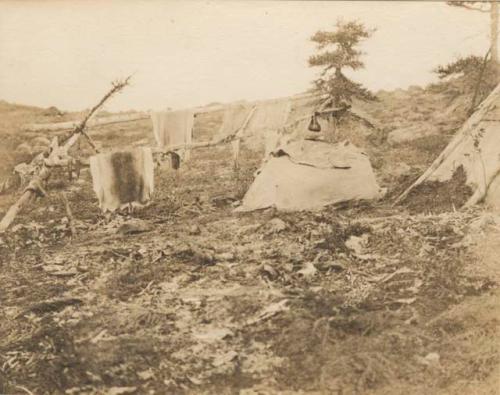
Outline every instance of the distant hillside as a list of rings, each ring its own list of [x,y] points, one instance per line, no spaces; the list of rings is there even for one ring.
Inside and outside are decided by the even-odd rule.
[[[380,101],[367,103],[356,103],[364,110],[377,120],[387,134],[387,139],[390,144],[402,143],[426,136],[453,133],[465,121],[468,104],[468,99],[462,96],[452,97],[443,93],[436,92],[429,88],[411,87],[406,90],[399,89],[394,91],[378,91],[377,96]]]
[[[40,149],[39,141],[35,141],[37,137],[51,138],[54,135],[30,132],[23,130],[23,125],[34,123],[42,123],[61,122],[81,119],[83,112],[71,112],[63,113],[54,107],[44,108],[10,103],[0,99],[0,138],[2,142],[0,145],[0,179],[11,172],[14,165],[24,161],[30,160],[36,152],[31,149],[27,149],[26,146]]]
[[[390,193],[397,194],[398,190],[408,185],[424,171],[444,148],[456,132],[467,118],[467,111],[470,106],[470,98],[465,95],[449,95],[445,89],[438,89],[434,86],[422,87],[413,86],[405,90],[399,89],[392,91],[377,91],[378,102],[357,102],[353,105],[360,108],[372,118],[376,120],[379,130],[373,133],[372,144],[365,148],[369,154],[378,178],[381,184],[388,187]]]

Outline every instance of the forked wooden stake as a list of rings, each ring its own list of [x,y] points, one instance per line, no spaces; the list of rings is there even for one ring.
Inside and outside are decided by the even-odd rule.
[[[103,97],[88,113],[85,117],[63,140],[61,149],[55,149],[49,148],[45,151],[43,156],[47,158],[44,162],[39,172],[33,178],[18,200],[11,206],[3,218],[0,222],[0,233],[5,232],[13,221],[24,205],[31,201],[35,196],[44,194],[43,189],[43,185],[50,175],[52,168],[44,163],[52,163],[57,162],[60,155],[67,155],[68,150],[75,144],[82,135],[85,135],[85,129],[88,121],[95,113],[107,100],[127,86],[131,77],[130,76],[122,81],[116,81],[112,83],[112,87]]]

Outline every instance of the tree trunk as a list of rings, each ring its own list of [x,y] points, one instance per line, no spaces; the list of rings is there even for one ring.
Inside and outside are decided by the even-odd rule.
[[[491,31],[491,58],[493,62],[498,63],[498,4],[496,1],[492,1],[491,4],[490,16],[491,18],[491,27],[490,25]]]

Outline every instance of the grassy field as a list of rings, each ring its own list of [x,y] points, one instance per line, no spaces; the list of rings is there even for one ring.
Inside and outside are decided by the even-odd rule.
[[[457,213],[444,206],[432,212],[426,207],[413,207],[412,216],[406,207],[391,207],[390,201],[352,204],[316,212],[282,213],[272,209],[236,215],[231,203],[242,198],[262,160],[262,152],[243,149],[240,171],[233,171],[228,146],[197,150],[177,174],[167,167],[157,168],[155,198],[151,205],[131,215],[117,215],[109,221],[100,214],[88,171],[71,184],[62,177],[53,179],[48,197],[33,203],[18,217],[11,231],[0,237],[0,323],[0,393],[15,394],[176,394],[180,393],[265,394],[498,394],[499,271],[496,263],[499,217],[480,208]],[[382,95],[381,101],[364,109],[385,126],[366,135],[353,125],[343,136],[357,141],[370,155],[379,181],[393,197],[438,155],[460,123],[460,114],[436,123],[442,111],[429,111],[445,102],[426,92],[415,90]],[[22,124],[42,119],[41,110],[4,104],[2,108],[2,130],[12,147],[1,154],[5,175],[20,158],[16,146],[35,137],[22,132]],[[104,149],[153,144],[149,120],[104,126],[91,131],[92,136]],[[200,142],[210,138],[220,125],[222,113],[197,117],[193,139]],[[398,142],[389,141],[391,131],[416,125],[426,131],[414,139]],[[72,238],[59,192],[65,190],[76,221],[77,235]],[[0,196],[0,215],[16,200],[16,194]]]

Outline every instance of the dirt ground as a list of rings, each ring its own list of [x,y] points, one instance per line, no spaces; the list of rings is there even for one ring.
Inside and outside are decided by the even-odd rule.
[[[317,212],[283,213],[271,209],[245,214],[233,213],[233,204],[243,196],[261,160],[261,153],[243,149],[240,171],[233,171],[228,146],[193,151],[193,158],[176,173],[167,166],[157,169],[155,199],[151,205],[132,214],[105,219],[99,212],[87,170],[76,183],[54,178],[49,196],[34,203],[18,217],[10,232],[0,236],[0,327],[0,394],[234,394],[499,394],[499,269],[497,264],[500,217],[481,208],[464,211],[409,213],[405,207],[391,207],[388,201],[329,207]],[[380,146],[377,175],[390,194],[401,187],[401,176],[411,183],[411,175],[382,173],[397,152],[410,152],[411,166],[426,167],[433,158],[421,139],[410,145]],[[103,127],[90,133],[104,147],[152,144],[149,120]],[[205,140],[221,120],[218,113],[199,122],[194,139]],[[64,206],[58,192],[65,189],[76,221],[77,236],[71,236]],[[0,215],[15,200],[16,194],[0,196]]]

